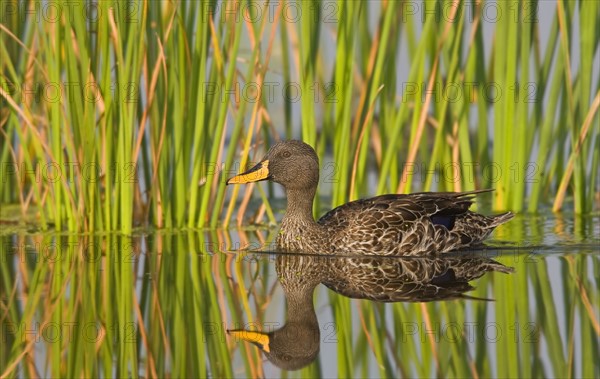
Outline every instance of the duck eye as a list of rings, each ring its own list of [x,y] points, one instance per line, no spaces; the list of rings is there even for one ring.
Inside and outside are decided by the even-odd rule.
[[[289,151],[284,151],[282,154],[284,158],[290,158],[291,154]]]

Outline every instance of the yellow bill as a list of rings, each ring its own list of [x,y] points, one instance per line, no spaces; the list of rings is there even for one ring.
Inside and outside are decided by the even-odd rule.
[[[256,345],[267,353],[270,352],[269,342],[269,338],[268,334],[254,331],[242,330],[227,330],[227,333],[232,336],[252,343]]]
[[[225,184],[240,184],[259,181],[268,179],[269,175],[268,164],[269,166],[269,160],[264,160],[256,165],[252,168],[245,172],[235,176],[229,179]]]

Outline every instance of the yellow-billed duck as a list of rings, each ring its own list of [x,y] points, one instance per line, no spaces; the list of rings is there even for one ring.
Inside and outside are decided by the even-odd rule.
[[[316,222],[313,217],[313,202],[319,180],[319,161],[314,149],[303,141],[291,140],[276,143],[259,163],[247,171],[229,179],[226,184],[238,184],[268,180],[281,184],[285,189],[287,200],[287,209],[281,223],[277,244],[278,250],[318,254],[377,255],[418,255],[438,253],[464,248],[481,243],[497,226],[510,220],[513,216],[511,212],[489,217],[468,210],[476,195],[490,190],[463,192],[430,192],[407,194],[388,194],[346,203],[328,212]]]

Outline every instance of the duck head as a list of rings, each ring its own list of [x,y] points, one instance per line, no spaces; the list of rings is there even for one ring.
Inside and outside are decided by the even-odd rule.
[[[229,179],[226,184],[238,184],[268,180],[281,184],[288,190],[306,190],[316,188],[319,180],[319,163],[318,158],[313,148],[309,145],[301,141],[295,140],[290,140],[277,143],[271,148],[260,162],[250,169]]]
[[[318,325],[314,326],[303,323],[288,323],[281,328],[270,333],[266,333],[246,330],[228,330],[227,333],[232,337],[247,341],[252,343],[261,349],[269,361],[278,367],[287,370],[298,370],[310,364],[317,358],[320,348],[319,341],[320,337]]]

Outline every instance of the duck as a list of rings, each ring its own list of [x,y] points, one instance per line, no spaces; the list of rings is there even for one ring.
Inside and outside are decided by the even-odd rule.
[[[329,211],[316,221],[313,216],[313,203],[319,181],[319,160],[314,148],[300,140],[286,140],[274,144],[259,163],[248,170],[227,180],[226,185],[248,183],[269,180],[283,186],[287,200],[287,205],[276,240],[277,251],[329,255],[367,255],[400,256],[439,254],[480,245],[496,227],[512,219],[514,214],[510,212],[492,216],[486,216],[469,210],[476,196],[493,190],[487,189],[464,192],[424,192],[408,194],[387,194],[349,202]]]
[[[450,253],[445,255],[423,257],[335,256],[288,254],[274,254],[278,282],[282,288],[286,303],[286,319],[281,328],[262,331],[258,330],[236,329],[227,330],[227,334],[236,340],[251,342],[260,349],[271,363],[284,370],[299,370],[316,360],[319,354],[321,337],[320,328],[313,301],[315,289],[320,284],[345,297],[383,303],[406,302],[425,302],[455,300],[491,300],[465,295],[475,288],[468,283],[488,273],[499,272],[506,274],[514,273],[514,269],[487,257],[461,253]]]

